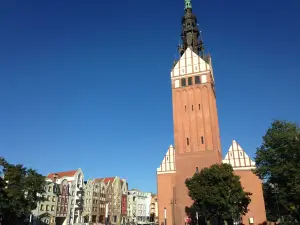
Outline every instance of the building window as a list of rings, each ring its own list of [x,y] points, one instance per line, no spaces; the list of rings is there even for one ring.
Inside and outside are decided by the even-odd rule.
[[[182,79],[181,80],[181,86],[184,87],[186,86],[186,79],[184,78]]]
[[[192,79],[192,77],[189,77],[188,80],[188,85],[192,85],[193,84]]]
[[[201,143],[204,144],[204,138],[205,137],[201,136]]]
[[[46,205],[46,211],[49,211],[49,205]]]
[[[199,170],[198,172],[198,167],[196,167],[196,172],[198,175]]]
[[[50,201],[51,197],[49,196],[47,196],[47,201]]]
[[[44,210],[44,206],[45,205],[41,204],[40,209],[42,212]]]
[[[187,146],[189,146],[189,138],[187,138]]]
[[[193,110],[193,104],[192,106],[192,112]]]
[[[201,108],[199,103],[198,106],[199,111]]]
[[[54,211],[54,206],[55,205],[51,206],[51,211]]]
[[[48,192],[51,192],[52,191],[52,187],[50,185],[48,188]]]
[[[54,202],[56,201],[55,196],[52,197],[52,198],[53,203]]]
[[[200,76],[195,76],[195,84],[200,84],[201,83],[200,80]]]
[[[240,152],[240,156],[243,156],[242,152]]]
[[[57,208],[57,212],[60,212],[61,209],[59,205]]]

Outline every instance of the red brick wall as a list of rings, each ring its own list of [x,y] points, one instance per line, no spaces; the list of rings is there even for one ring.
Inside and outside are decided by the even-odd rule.
[[[249,224],[249,218],[254,218],[254,225],[258,225],[258,224],[263,222],[266,221],[266,214],[263,195],[262,185],[262,181],[250,170],[235,170],[235,174],[241,177],[241,183],[244,188],[244,190],[252,193],[251,200],[251,202],[248,207],[249,211],[244,217],[243,215],[243,223],[245,224]]]

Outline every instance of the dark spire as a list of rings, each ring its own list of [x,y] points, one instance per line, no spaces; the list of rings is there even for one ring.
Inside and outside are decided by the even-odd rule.
[[[192,13],[192,5],[191,0],[185,0],[185,14],[182,19],[182,30],[181,34],[182,42],[182,46],[179,46],[179,51],[182,56],[183,54],[188,47],[191,47],[195,53],[203,57],[203,43],[200,32],[197,25],[197,20],[196,16]],[[200,40],[199,38],[200,35]]]

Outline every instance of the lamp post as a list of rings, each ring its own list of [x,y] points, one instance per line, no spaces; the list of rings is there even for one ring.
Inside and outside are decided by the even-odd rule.
[[[106,202],[105,215],[105,225],[109,224],[108,223],[108,202]]]
[[[167,225],[167,211],[165,206],[164,211],[164,221],[165,225]]]
[[[273,190],[273,193],[275,193],[276,204],[277,208],[277,213],[278,219],[279,221],[277,222],[280,222],[281,219],[279,206],[278,199],[278,194],[277,196],[278,192],[278,184],[274,183],[275,184],[270,183],[272,184],[269,184]]]

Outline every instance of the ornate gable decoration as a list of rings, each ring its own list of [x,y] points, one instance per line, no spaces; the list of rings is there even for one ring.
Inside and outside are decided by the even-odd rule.
[[[233,140],[231,145],[223,161],[223,163],[231,164],[234,170],[246,170],[255,169],[255,162],[250,158],[239,144],[234,140]]]
[[[178,61],[175,65],[171,72],[171,78],[175,77],[182,76],[195,73],[199,73],[209,71],[211,70],[211,67],[209,63],[208,63],[198,55],[192,51],[193,50],[189,47],[188,47],[185,52]]]
[[[175,149],[171,144],[159,168],[157,168],[157,174],[175,173],[176,172],[175,157]]]

